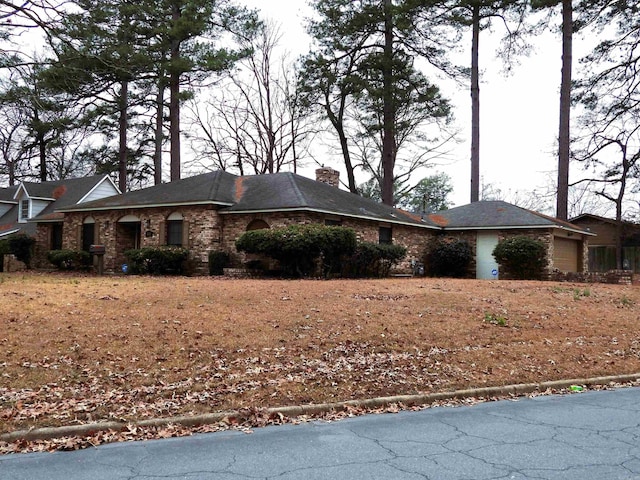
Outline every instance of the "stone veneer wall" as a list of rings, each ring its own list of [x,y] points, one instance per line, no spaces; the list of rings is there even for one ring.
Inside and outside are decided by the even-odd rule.
[[[161,238],[161,225],[171,213],[182,213],[184,223],[183,228],[188,230],[188,244],[183,246],[189,249],[195,270],[199,273],[206,273],[208,265],[208,253],[219,245],[221,240],[221,227],[220,217],[216,209],[210,206],[193,206],[186,208],[161,208],[129,209],[113,211],[85,213],[66,213],[63,237],[63,248],[78,250],[82,247],[81,230],[82,224],[87,217],[91,217],[95,220],[96,230],[95,243],[105,245],[107,253],[104,258],[104,267],[106,271],[119,271],[122,263],[126,261],[124,251],[131,246],[128,241],[118,230],[118,220],[127,215],[133,215],[139,218],[141,226],[140,243],[141,247],[166,245],[166,238]]]
[[[638,280],[635,278],[632,270],[612,270],[607,272],[552,272],[549,276],[549,280],[555,281],[566,282],[591,283],[602,283],[628,285],[637,284]]]
[[[54,267],[47,261],[47,254],[51,249],[52,225],[51,223],[39,223],[36,228],[34,250],[32,261],[32,268],[43,269]]]
[[[311,212],[279,212],[275,213],[223,215],[223,239],[220,245],[221,249],[231,254],[233,267],[241,267],[246,259],[245,255],[236,251],[234,242],[247,230],[247,226],[254,220],[261,220],[265,222],[272,228],[283,227],[296,224],[308,224],[313,223],[324,224],[326,220],[341,220],[341,226],[354,229],[358,241],[377,243],[379,239],[379,226],[391,227],[393,243],[407,248],[407,255],[403,261],[394,271],[406,273],[410,273],[412,260],[422,261],[424,250],[428,240],[435,232],[428,229],[395,224],[390,224],[351,218],[339,218],[335,216]]]

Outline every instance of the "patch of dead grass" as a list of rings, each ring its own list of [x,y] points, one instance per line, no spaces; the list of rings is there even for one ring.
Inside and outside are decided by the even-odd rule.
[[[348,280],[324,281],[237,280],[200,278],[102,277],[30,274],[1,275],[0,281],[0,431],[107,420],[128,421],[152,417],[404,394],[425,393],[465,388],[640,372],[640,289],[631,286],[562,284],[558,283],[427,279]]]

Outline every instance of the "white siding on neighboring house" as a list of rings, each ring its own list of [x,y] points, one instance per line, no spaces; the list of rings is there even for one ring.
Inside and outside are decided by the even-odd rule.
[[[97,186],[78,202],[79,203],[87,202],[104,198],[119,194],[117,190],[109,180],[105,179],[105,180],[100,182]]]
[[[32,199],[31,204],[31,213],[30,218],[33,218],[40,214],[50,203],[49,201]]]

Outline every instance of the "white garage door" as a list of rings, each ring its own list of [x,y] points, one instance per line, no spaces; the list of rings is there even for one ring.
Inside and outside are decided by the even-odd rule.
[[[498,234],[495,232],[478,232],[477,236],[476,251],[476,279],[493,279],[498,278],[498,265],[493,256],[492,253],[498,242]]]

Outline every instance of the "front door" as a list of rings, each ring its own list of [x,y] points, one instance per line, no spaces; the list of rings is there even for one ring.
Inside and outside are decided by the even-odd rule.
[[[497,279],[499,275],[498,264],[493,256],[493,251],[497,245],[499,240],[497,232],[478,232],[476,246],[476,279]]]

